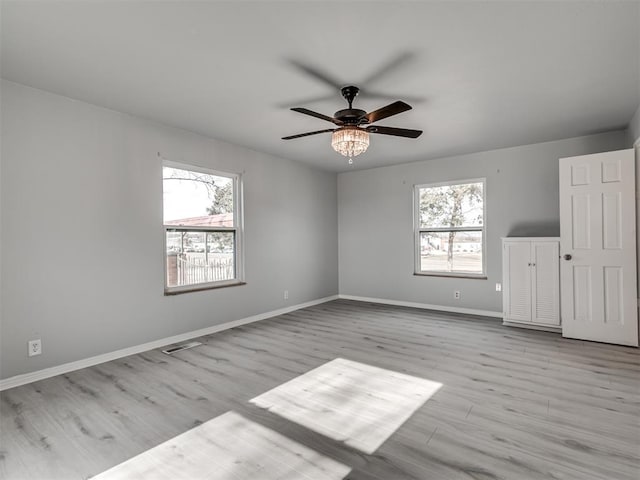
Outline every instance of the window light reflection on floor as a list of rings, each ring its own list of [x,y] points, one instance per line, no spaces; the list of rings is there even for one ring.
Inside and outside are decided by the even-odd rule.
[[[349,474],[350,468],[259,424],[251,421],[237,413],[231,411],[202,424],[96,476],[93,480],[128,480],[132,479],[159,480],[199,479],[218,480],[257,479],[264,480],[341,480]]]
[[[344,359],[337,358],[252,399],[251,403],[323,435],[342,442],[367,454],[372,454],[419,408],[442,387],[440,383]]]

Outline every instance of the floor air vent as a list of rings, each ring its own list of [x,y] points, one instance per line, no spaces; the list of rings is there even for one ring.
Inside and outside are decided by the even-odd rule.
[[[187,343],[171,347],[164,350],[161,351],[167,355],[171,355],[180,351],[181,351],[202,345],[202,343],[198,342],[189,342]]]

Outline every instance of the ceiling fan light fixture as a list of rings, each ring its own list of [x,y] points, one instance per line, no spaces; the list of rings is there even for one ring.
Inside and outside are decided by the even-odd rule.
[[[369,145],[369,133],[361,128],[348,126],[337,129],[333,132],[331,144],[334,150],[344,156],[352,158],[365,152]]]

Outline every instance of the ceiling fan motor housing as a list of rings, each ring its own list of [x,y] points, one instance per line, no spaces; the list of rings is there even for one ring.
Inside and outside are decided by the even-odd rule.
[[[346,125],[359,125],[365,123],[369,123],[367,117],[367,112],[363,110],[359,109],[351,109],[345,109],[335,112],[334,117],[335,118],[341,121]]]

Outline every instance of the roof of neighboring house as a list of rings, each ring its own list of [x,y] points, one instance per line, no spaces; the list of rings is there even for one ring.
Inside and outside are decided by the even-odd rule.
[[[223,213],[225,214],[210,215],[165,221],[164,225],[187,226],[201,226],[210,227],[214,226],[225,227],[233,227],[233,213]]]

